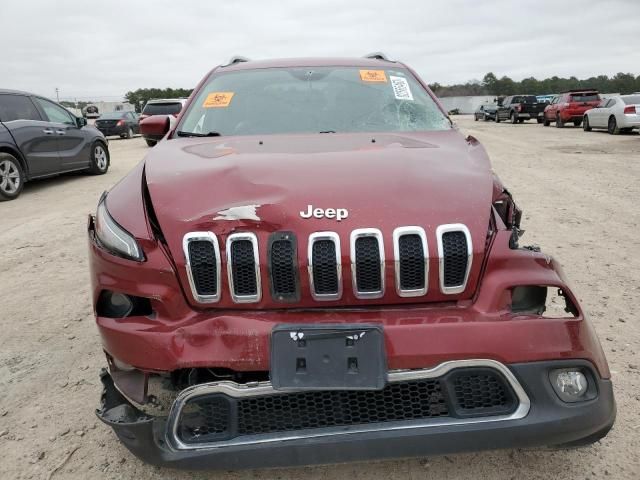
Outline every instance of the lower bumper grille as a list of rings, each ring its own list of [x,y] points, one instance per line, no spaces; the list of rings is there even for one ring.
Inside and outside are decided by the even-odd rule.
[[[381,391],[348,391],[344,390],[280,393],[234,397],[221,392],[194,396],[184,403],[176,418],[175,433],[181,443],[193,446],[225,441],[238,437],[271,434],[290,434],[294,432],[310,432],[335,428],[339,429],[378,425],[382,428],[390,422],[409,422],[507,415],[514,412],[519,404],[517,396],[507,380],[500,372],[489,368],[465,368],[456,370],[436,378],[426,378],[392,382]]]

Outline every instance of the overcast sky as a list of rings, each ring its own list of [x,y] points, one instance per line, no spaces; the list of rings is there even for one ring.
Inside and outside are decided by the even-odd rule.
[[[382,51],[413,66],[427,82],[454,83],[481,78],[488,71],[518,79],[526,77],[612,75],[620,71],[640,74],[640,0],[385,0],[273,0],[186,1],[182,0],[0,0],[0,87],[22,89],[55,98],[55,87],[60,88],[60,98],[118,99],[129,90],[144,87],[192,87],[214,66],[235,54],[255,58],[310,56],[359,56],[372,51]]]

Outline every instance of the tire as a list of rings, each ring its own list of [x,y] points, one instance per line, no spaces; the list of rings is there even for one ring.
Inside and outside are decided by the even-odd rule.
[[[500,123],[500,120],[498,111],[496,111],[495,114],[495,119],[494,119],[496,123]]]
[[[543,126],[547,127],[550,126],[551,121],[547,119],[546,116],[543,119]]]
[[[474,114],[474,121],[478,121],[478,117],[477,114]]]
[[[125,134],[124,138],[129,139],[131,139],[133,136],[133,131],[131,127],[128,127],[126,134]]]
[[[93,143],[91,151],[91,165],[88,170],[88,173],[95,175],[100,175],[104,174],[108,171],[110,163],[110,157],[108,149],[105,144],[99,141]]]
[[[25,176],[21,166],[17,158],[10,154],[0,152],[0,201],[6,201],[15,199],[19,196],[23,188],[25,181]]]
[[[522,124],[524,121],[524,119],[518,119],[518,123]]]
[[[583,119],[582,125],[583,131],[588,132],[592,131],[592,129],[589,123],[588,116],[585,115]]]
[[[145,139],[146,143],[149,147],[152,147],[156,145],[157,143],[157,141],[148,139]]]
[[[565,125],[563,120],[562,120],[560,115],[558,114],[556,117],[556,122],[555,126],[558,128],[564,128]]]
[[[516,124],[518,121],[518,119],[515,113],[516,112],[511,112],[510,116],[510,120],[511,124]]]
[[[609,134],[613,135],[617,135],[621,132],[617,125],[617,122],[614,116],[612,116],[609,118],[607,130]]]
[[[536,119],[538,124],[540,124],[544,122],[545,121],[541,118],[539,117]]]
[[[575,127],[580,127],[582,123],[582,120],[580,119],[576,120],[574,120],[573,123]]]

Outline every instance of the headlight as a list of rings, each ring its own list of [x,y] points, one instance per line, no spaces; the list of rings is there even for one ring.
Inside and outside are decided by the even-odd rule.
[[[104,248],[119,256],[138,261],[144,260],[144,256],[142,251],[133,236],[126,231],[115,222],[110,215],[106,207],[106,196],[103,196],[97,208],[95,230],[97,239]]]

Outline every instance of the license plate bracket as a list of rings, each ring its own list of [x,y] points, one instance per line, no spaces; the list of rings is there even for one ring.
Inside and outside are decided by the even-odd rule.
[[[270,377],[273,388],[277,390],[379,390],[385,387],[387,376],[387,371],[383,329],[380,325],[364,324],[325,324],[319,325],[283,324],[272,329],[271,342],[271,362]]]

